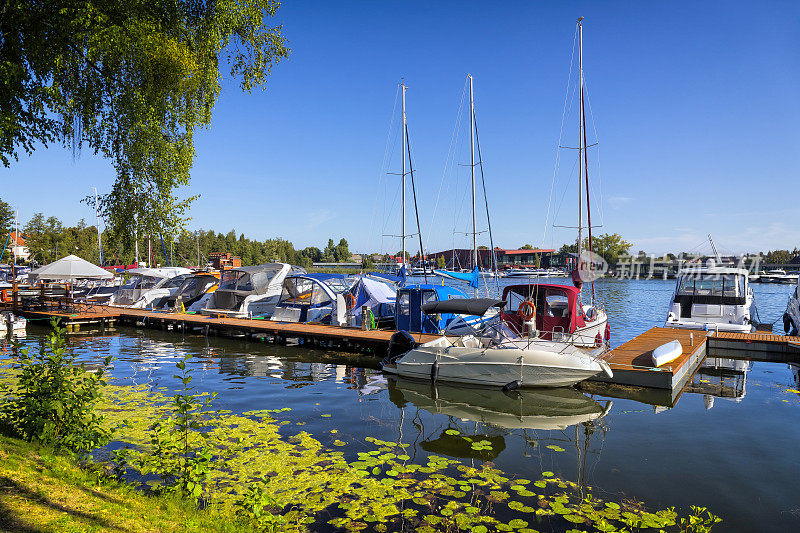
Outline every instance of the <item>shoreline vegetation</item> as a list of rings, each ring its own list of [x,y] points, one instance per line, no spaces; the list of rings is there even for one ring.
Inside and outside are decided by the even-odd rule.
[[[458,460],[433,454],[413,459],[407,453],[408,444],[367,437],[361,443],[345,443],[330,414],[320,411],[319,416],[331,426],[323,435],[312,435],[302,429],[306,422],[289,420],[288,408],[235,413],[213,409],[214,394],[194,392],[185,359],[177,361],[177,390],[106,383],[101,368],[89,373],[67,356],[62,330],[56,327],[37,357],[18,350],[17,361],[5,360],[0,367],[0,425],[8,436],[2,438],[0,475],[4,479],[0,495],[0,525],[21,531],[150,530],[201,531],[303,531],[324,529],[380,532],[411,528],[424,533],[440,531],[516,531],[530,533],[542,529],[562,531],[634,531],[650,528],[672,531],[709,531],[719,519],[704,508],[694,507],[682,513],[671,508],[650,512],[642,502],[599,500],[590,489],[546,471],[536,480],[518,479],[499,470],[489,461],[467,465]],[[67,392],[88,379],[87,390],[97,391],[80,422],[58,437],[62,441],[69,431],[86,435],[106,431],[109,439],[91,440],[91,450],[53,448],[59,445],[24,433],[23,427],[46,427],[71,408]],[[35,424],[21,419],[20,401],[33,391],[38,401]],[[491,450],[491,444],[450,430],[475,450]],[[66,368],[59,392],[53,386],[43,391],[43,382],[57,385],[55,363]],[[40,383],[25,385],[34,365]],[[41,442],[26,444],[19,437]]]

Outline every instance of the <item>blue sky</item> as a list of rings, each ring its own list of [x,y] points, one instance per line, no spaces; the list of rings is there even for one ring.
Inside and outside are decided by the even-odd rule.
[[[242,232],[252,238],[284,237],[300,248],[344,236],[357,251],[397,251],[398,239],[381,236],[399,233],[398,177],[385,172],[400,172],[397,108],[393,130],[389,128],[401,76],[408,86],[407,107],[425,248],[432,250],[468,245],[470,221],[468,169],[457,165],[469,162],[467,118],[455,129],[467,72],[474,76],[475,102],[496,245],[555,247],[574,238],[573,231],[550,227],[576,223],[575,151],[562,149],[551,200],[551,190],[577,17],[584,16],[584,62],[590,105],[590,142],[600,142],[590,153],[596,232],[619,232],[639,250],[656,253],[696,249],[710,232],[723,250],[737,252],[800,246],[800,148],[800,2],[504,2],[288,2],[281,7],[278,18],[293,49],[289,60],[276,66],[266,91],[242,93],[235,82],[226,78],[211,127],[197,134],[191,193],[202,195],[193,205],[190,227]],[[23,222],[38,210],[71,223],[94,214],[79,201],[94,186],[107,191],[115,176],[109,163],[86,152],[73,162],[71,151],[53,146],[23,157],[11,169],[0,169],[1,197],[18,208]],[[578,120],[569,97],[562,144],[575,146]],[[485,214],[479,213],[479,229],[486,229]],[[406,223],[416,227],[410,206]],[[455,130],[459,141],[450,149]]]

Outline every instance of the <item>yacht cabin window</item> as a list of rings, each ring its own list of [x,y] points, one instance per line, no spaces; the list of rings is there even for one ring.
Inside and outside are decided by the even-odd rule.
[[[700,274],[702,275],[686,276],[682,277],[679,283],[678,290],[678,295],[732,297],[740,297],[743,293],[742,281],[740,275],[732,274]]]
[[[397,300],[398,310],[398,314],[407,316],[410,315],[410,293],[406,291],[402,291]]]

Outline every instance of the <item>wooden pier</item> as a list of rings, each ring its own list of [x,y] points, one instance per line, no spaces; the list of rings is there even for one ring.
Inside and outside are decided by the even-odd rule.
[[[634,397],[636,393],[649,398],[643,401],[654,404],[671,406],[675,403],[683,388],[705,358],[707,332],[670,328],[655,327],[614,349],[603,357],[612,369],[613,378],[609,378],[603,374],[591,378],[592,382],[617,385],[622,387],[610,388],[588,384],[583,388],[593,392],[597,392],[613,396]],[[683,348],[683,353],[676,359],[660,367],[655,367],[652,360],[653,350],[673,340],[678,340]],[[646,393],[637,389],[646,389]]]
[[[800,362],[800,338],[763,333],[743,334],[656,327],[641,334],[604,355],[615,376],[611,379],[602,374],[582,383],[579,388],[589,392],[615,397],[626,398],[661,406],[673,406],[706,356],[774,362]],[[122,324],[205,335],[240,336],[249,339],[262,337],[277,343],[284,343],[289,339],[300,339],[311,345],[383,357],[394,330],[363,330],[359,328],[280,322],[258,319],[236,318],[162,312],[97,305],[76,305],[69,309],[55,307],[43,309],[17,309],[16,313],[45,324],[53,317],[59,318],[69,331],[100,329]],[[659,368],[653,367],[652,350],[673,340],[679,340],[684,352],[676,359]],[[414,339],[421,343],[436,339],[437,335],[413,334]]]

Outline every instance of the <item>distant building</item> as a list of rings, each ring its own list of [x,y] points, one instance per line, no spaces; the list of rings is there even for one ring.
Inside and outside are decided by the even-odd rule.
[[[229,253],[217,252],[209,254],[209,260],[213,268],[221,270],[226,269],[242,267],[241,258],[240,258]]]
[[[349,261],[352,263],[359,263],[359,264],[363,262],[363,258],[361,254],[354,254],[356,253],[350,255]]]
[[[532,267],[538,265],[542,268],[548,268],[556,264],[554,253],[554,249],[504,249],[496,247],[495,252],[498,268],[503,269],[518,267]],[[451,249],[433,253],[427,255],[428,262],[436,265],[439,257],[443,257],[447,268],[470,268],[472,265],[473,249]],[[481,268],[487,270],[492,268],[492,250],[487,248],[479,248],[478,253],[478,261]]]
[[[11,254],[18,259],[22,259],[24,261],[28,261],[30,256],[30,252],[22,235],[17,233],[16,231],[11,231],[10,236],[9,243]]]

